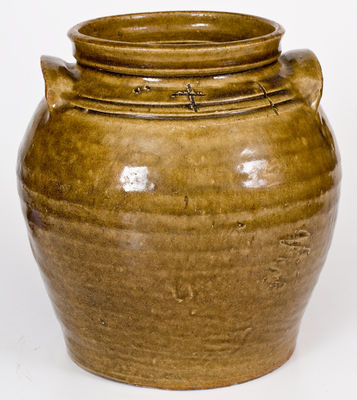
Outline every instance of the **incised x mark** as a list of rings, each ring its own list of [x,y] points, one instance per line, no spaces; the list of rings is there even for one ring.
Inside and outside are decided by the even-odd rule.
[[[184,91],[179,91],[175,93],[171,94],[171,98],[174,98],[178,96],[188,96],[188,97],[190,104],[187,105],[188,108],[195,112],[199,111],[198,110],[198,107],[195,101],[195,96],[204,96],[206,95],[201,92],[197,91],[197,92],[192,88],[190,84],[186,84],[187,89]]]
[[[263,92],[264,96],[269,102],[270,106],[274,111],[276,115],[279,115],[279,112],[276,106],[269,96],[266,89],[265,88],[261,83],[257,82],[257,83]]]

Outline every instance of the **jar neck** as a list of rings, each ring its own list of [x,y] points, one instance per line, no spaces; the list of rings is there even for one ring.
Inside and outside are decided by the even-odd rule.
[[[41,63],[46,89],[46,98],[50,112],[73,108],[94,112],[139,118],[158,119],[173,119],[214,118],[221,116],[252,113],[268,109],[278,115],[280,107],[295,101],[303,102],[315,112],[317,112],[322,92],[322,77],[321,68],[315,55],[310,50],[296,50],[284,54],[276,62],[257,69],[231,74],[221,74],[206,76],[183,76],[179,77],[137,76],[112,73],[99,69],[68,63],[55,57],[42,56]]]
[[[69,35],[74,45],[74,55],[80,65],[122,74],[155,77],[204,76],[239,72],[257,68],[273,63],[280,56],[280,41],[284,31],[281,26],[269,20],[242,14],[214,12],[183,12],[165,12],[123,15],[102,18],[81,23],[70,30]]]
[[[269,109],[276,114],[278,105],[290,101],[292,97],[285,80],[280,74],[281,70],[281,65],[279,61],[267,66],[240,73],[190,77],[184,77],[135,76],[112,73],[84,66],[75,66],[79,72],[79,78],[74,81],[68,102],[77,108],[137,118],[162,119],[178,118],[187,119],[224,116],[239,113],[247,113],[262,109]]]

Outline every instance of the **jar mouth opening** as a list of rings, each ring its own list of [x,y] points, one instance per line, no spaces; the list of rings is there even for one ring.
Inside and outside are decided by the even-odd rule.
[[[159,44],[165,46],[175,45],[186,46],[209,46],[216,43],[220,44],[224,43],[243,42],[262,39],[279,31],[280,26],[274,22],[262,18],[241,14],[218,12],[165,12],[119,15],[100,18],[92,20],[79,24],[70,31],[71,38],[77,32],[82,39],[95,40],[108,44],[115,45],[125,44],[149,47]]]
[[[242,14],[223,12],[195,11],[171,11],[148,13],[119,15],[100,18],[81,23],[73,27],[69,32],[69,36],[74,44],[74,55],[80,63],[117,72],[130,73],[130,67],[132,73],[160,71],[189,74],[196,71],[200,75],[198,70],[241,67],[245,64],[253,64],[258,61],[264,63],[263,58],[267,56],[274,57],[279,53],[279,43],[284,31],[280,25],[274,22],[263,18]],[[257,58],[257,52],[262,55]],[[263,50],[268,46],[268,51]],[[250,54],[252,58],[248,60]]]

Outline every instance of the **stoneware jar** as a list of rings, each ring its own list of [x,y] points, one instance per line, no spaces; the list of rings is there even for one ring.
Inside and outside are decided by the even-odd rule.
[[[312,51],[302,50],[281,54],[279,44],[284,31],[276,22],[242,14],[193,11],[135,14],[101,18],[77,25],[69,31],[77,63],[73,64],[45,55],[41,62],[45,83],[45,98],[38,107],[20,149],[18,163],[18,186],[33,253],[38,263],[55,311],[61,323],[70,357],[82,367],[97,374],[127,383],[163,388],[182,389],[211,388],[246,381],[270,372],[288,360],[294,349],[300,321],[327,254],[336,218],[340,176],[339,157],[331,130],[319,104],[322,92],[322,76],[319,63]]]

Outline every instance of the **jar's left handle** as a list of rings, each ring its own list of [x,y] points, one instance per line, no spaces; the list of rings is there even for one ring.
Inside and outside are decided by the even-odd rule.
[[[66,105],[71,96],[73,96],[73,87],[75,83],[79,78],[80,72],[75,64],[68,63],[58,58],[50,56],[41,56],[41,67],[45,82],[45,95],[50,113],[63,109]]]

